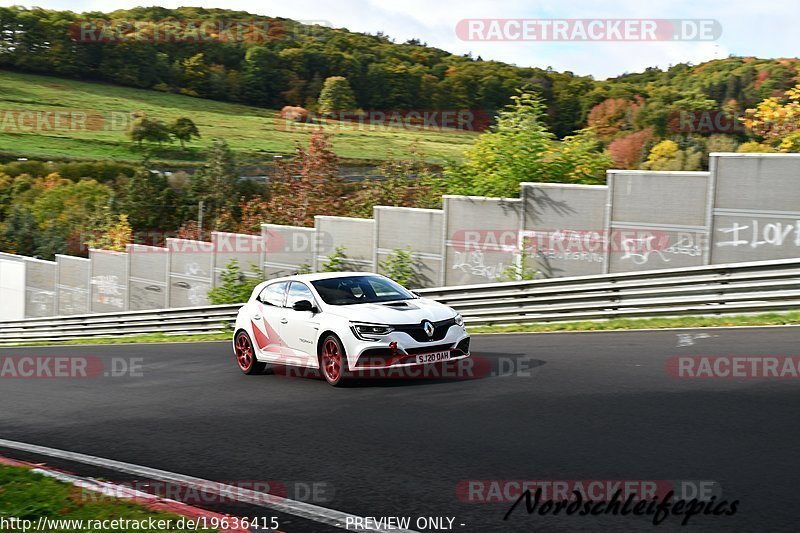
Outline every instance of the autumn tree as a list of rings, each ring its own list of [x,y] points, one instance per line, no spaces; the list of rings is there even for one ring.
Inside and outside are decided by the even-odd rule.
[[[588,115],[587,126],[593,129],[600,138],[605,141],[609,141],[622,131],[632,131],[638,114],[642,106],[644,101],[639,95],[632,102],[622,98],[609,98],[593,107]]]
[[[257,231],[262,223],[269,223],[304,226],[312,226],[316,215],[341,215],[346,191],[345,183],[340,174],[340,166],[338,158],[333,152],[326,134],[319,129],[310,136],[308,148],[296,147],[294,157],[285,159],[277,163],[275,171],[270,180],[269,198],[257,197],[242,203],[240,207],[242,213],[240,231],[251,233]]]
[[[88,248],[93,248],[98,249],[125,252],[127,244],[132,243],[133,237],[133,231],[130,225],[126,214],[111,215],[107,210],[104,215],[104,219],[98,225],[97,229],[98,231],[90,236],[85,243]]]
[[[615,168],[622,169],[634,169],[638,168],[645,154],[645,145],[651,141],[653,137],[653,131],[651,127],[643,130],[618,138],[611,142],[608,147],[608,151]]]
[[[367,179],[358,184],[356,189],[345,201],[344,212],[349,216],[369,218],[373,217],[373,208],[377,205],[439,209],[442,203],[442,194],[447,193],[447,185],[438,168],[427,163],[415,143],[411,147],[411,156],[406,158],[391,157],[382,162],[376,170],[381,179]]]
[[[658,171],[700,170],[701,166],[702,156],[701,152],[695,148],[689,148],[682,150],[677,143],[671,140],[664,140],[655,145],[649,153],[647,161],[642,165],[644,169]]]
[[[770,97],[765,99],[752,109],[747,109],[745,115],[741,120],[745,126],[782,152],[800,152],[800,83],[794,87],[784,92],[784,98]]]

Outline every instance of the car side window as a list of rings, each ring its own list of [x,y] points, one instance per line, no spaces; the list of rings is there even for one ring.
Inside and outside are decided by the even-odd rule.
[[[268,285],[264,288],[259,295],[258,300],[265,304],[279,307],[283,307],[284,298],[288,284],[288,282],[279,282]]]
[[[314,304],[316,303],[312,292],[305,284],[298,282],[292,282],[290,286],[286,304],[286,307],[291,308],[295,302],[302,300],[307,300]]]

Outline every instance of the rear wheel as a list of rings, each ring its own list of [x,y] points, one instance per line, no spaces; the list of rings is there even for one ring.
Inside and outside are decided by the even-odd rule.
[[[257,361],[253,345],[248,334],[244,331],[240,331],[236,336],[234,340],[234,348],[237,365],[244,374],[250,375],[263,373],[267,364]]]
[[[322,342],[322,347],[320,355],[320,368],[323,375],[327,382],[331,385],[337,387],[344,386],[349,376],[349,371],[346,354],[338,338],[334,335],[328,335]]]

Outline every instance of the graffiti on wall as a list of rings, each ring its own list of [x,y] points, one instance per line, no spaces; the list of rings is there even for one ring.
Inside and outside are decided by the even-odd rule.
[[[96,288],[97,294],[95,301],[99,304],[108,305],[120,309],[124,307],[124,301],[122,293],[120,289],[121,287],[119,276],[113,274],[109,275],[103,275],[93,276],[91,282]]]
[[[791,245],[800,247],[800,220],[781,222],[775,222],[764,224],[754,218],[747,224],[741,224],[734,221],[730,226],[722,227],[717,230],[724,237],[715,243],[717,247],[733,247],[748,246],[755,249],[764,246],[782,246]]]

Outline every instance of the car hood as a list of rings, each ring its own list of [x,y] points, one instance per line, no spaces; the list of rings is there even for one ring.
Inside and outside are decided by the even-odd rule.
[[[325,312],[332,314],[357,322],[384,324],[418,324],[425,319],[435,322],[449,319],[454,317],[456,313],[450,307],[434,301],[422,298],[393,302],[356,304],[336,306],[330,305],[326,306]]]

